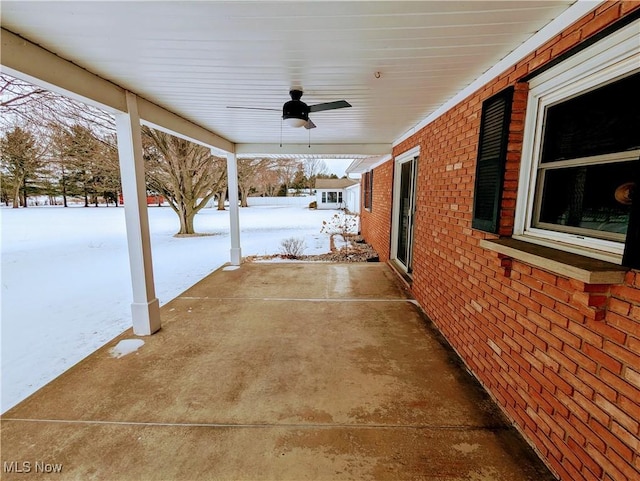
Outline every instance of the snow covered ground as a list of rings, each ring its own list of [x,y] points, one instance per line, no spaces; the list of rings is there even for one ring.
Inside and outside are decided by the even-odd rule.
[[[31,207],[26,209],[0,209],[1,246],[1,412],[5,411],[35,391],[120,333],[131,326],[130,310],[131,294],[123,208]],[[195,218],[196,231],[213,235],[185,238],[173,237],[179,227],[178,216],[168,207],[151,207],[149,211],[153,261],[157,296],[163,305],[229,260],[229,212],[203,209]],[[307,247],[303,254],[321,254],[329,251],[328,235],[320,233],[323,220],[329,220],[335,211],[317,211],[299,207],[256,206],[240,210],[242,256],[280,253],[281,241],[289,237],[304,238]]]

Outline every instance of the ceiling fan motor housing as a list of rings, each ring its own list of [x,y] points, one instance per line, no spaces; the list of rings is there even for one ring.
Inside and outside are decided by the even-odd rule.
[[[299,100],[293,100],[286,102],[283,106],[283,119],[293,118],[300,119],[307,121],[308,120],[309,108],[305,103]]]

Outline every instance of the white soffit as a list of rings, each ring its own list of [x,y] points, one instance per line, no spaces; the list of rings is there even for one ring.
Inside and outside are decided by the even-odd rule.
[[[330,150],[339,150],[338,146],[391,145],[510,54],[564,12],[594,8],[598,3],[569,0],[507,1],[358,1],[332,2],[306,1],[287,2],[149,1],[58,1],[36,2],[3,0],[1,26],[74,64],[237,145],[238,151],[254,150],[255,146],[269,145],[272,153],[278,145],[335,145]],[[289,87],[301,84],[305,92],[302,100],[310,104],[346,99],[354,107],[311,114],[317,129],[293,129],[281,126],[279,109],[288,98]],[[230,109],[226,106],[271,108],[275,111]]]
[[[576,21],[599,6],[604,0],[578,0],[575,4],[521,45],[479,77],[467,87],[459,92],[424,119],[393,142],[394,147],[413,135],[490,81],[531,53]]]

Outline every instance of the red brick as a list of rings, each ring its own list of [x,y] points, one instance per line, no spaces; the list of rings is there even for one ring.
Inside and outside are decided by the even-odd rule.
[[[620,394],[618,402],[621,410],[634,420],[640,424],[640,404],[638,404],[640,401],[639,399],[635,398],[633,400],[623,395]],[[631,430],[638,424],[629,425]]]
[[[632,434],[629,430],[622,426],[618,423],[614,421],[611,428],[611,432],[615,435],[627,445],[633,451],[640,453],[640,438],[636,435]]]
[[[536,268],[532,268],[532,277],[540,281],[545,285],[549,284],[550,285],[555,286],[558,278],[557,275]]]
[[[638,470],[633,467],[631,463],[618,454],[615,450],[611,449],[607,451],[607,454],[615,466],[618,471],[622,473],[621,479],[625,481],[634,479],[635,476],[637,480]]]
[[[588,356],[594,360],[601,366],[606,368],[616,374],[620,374],[622,367],[622,363],[612,357],[607,353],[591,345],[592,344],[585,343],[583,348],[583,352]]]
[[[617,397],[617,391],[609,385],[602,379],[580,368],[577,372],[577,377],[583,381],[591,387],[597,392],[608,400],[614,402],[616,401]],[[609,372],[601,368],[600,373]]]
[[[542,316],[559,326],[565,327],[569,324],[567,318],[554,310],[550,309],[546,307],[542,307],[541,312]]]
[[[569,358],[576,362],[580,366],[584,368],[589,372],[596,373],[597,365],[596,361],[584,353],[565,344],[562,349],[562,350],[567,356]]]
[[[591,330],[580,324],[573,322],[569,322],[568,326],[568,330],[573,333],[581,339],[599,348],[603,348],[604,342],[602,335]]]
[[[595,394],[595,404],[608,414],[609,416],[627,429],[633,432],[638,432],[639,426],[639,421],[633,418],[615,404],[607,400],[599,394]]]
[[[640,389],[640,373],[631,369],[632,368],[626,367],[624,371],[624,378],[628,381],[634,386],[638,389]],[[636,366],[637,367],[640,371],[640,366]]]
[[[631,308],[631,304],[627,302],[614,298],[610,298],[608,305],[608,309],[621,315],[625,316],[629,315]]]
[[[600,369],[600,376],[603,382],[610,386],[618,392],[632,399],[636,399],[640,400],[640,389],[627,382],[619,376],[612,373],[605,369]],[[627,369],[626,371],[628,372],[631,370]]]
[[[640,366],[640,355],[636,353],[632,352],[628,349],[617,344],[607,340],[604,344],[604,350],[609,353],[614,357],[630,366]]]
[[[593,460],[593,458],[586,452],[584,444],[579,444],[570,437],[567,441],[567,445],[570,449],[584,466],[587,469],[597,477],[602,476],[603,471],[601,466]]]
[[[616,298],[626,300],[636,304],[640,303],[640,289],[635,288],[622,285],[616,285],[611,288],[611,295]]]
[[[601,30],[619,18],[619,4],[611,7],[606,10],[601,12],[595,16],[593,20],[582,27],[582,38],[584,39]]]

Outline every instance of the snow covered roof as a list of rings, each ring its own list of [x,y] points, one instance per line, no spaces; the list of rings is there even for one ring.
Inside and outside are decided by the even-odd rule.
[[[359,181],[347,178],[343,178],[339,179],[316,179],[315,188],[318,189],[343,189],[359,183]]]

